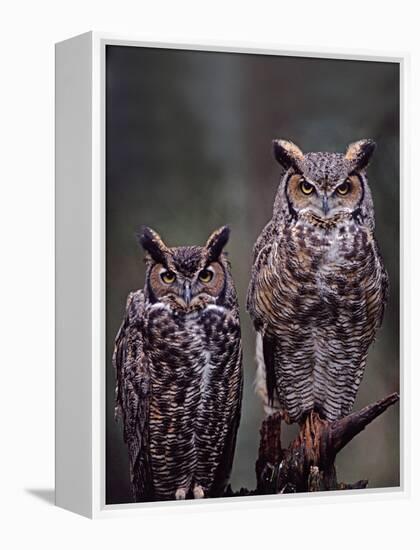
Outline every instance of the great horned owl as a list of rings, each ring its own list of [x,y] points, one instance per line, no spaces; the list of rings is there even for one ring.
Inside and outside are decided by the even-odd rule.
[[[376,145],[372,140],[362,140],[349,145],[345,154],[335,153],[303,153],[293,142],[274,140],[274,156],[286,171],[276,194],[272,218],[263,230],[255,244],[252,275],[247,298],[247,307],[257,332],[257,391],[263,395],[267,414],[279,409],[287,422],[301,421],[308,411],[315,410],[328,422],[345,416],[352,408],[365,367],[368,350],[382,321],[387,295],[388,279],[374,234],[374,208],[365,170]]]
[[[231,470],[240,415],[242,388],[242,356],[238,304],[228,260],[223,250],[229,238],[229,228],[223,227],[211,235],[204,247],[192,246],[169,248],[154,230],[146,227],[140,236],[140,242],[146,252],[146,275],[144,289],[129,293],[124,320],[116,338],[113,360],[116,371],[116,414],[122,416],[125,442],[128,446],[133,494],[136,501],[179,499],[221,496],[224,492]]]

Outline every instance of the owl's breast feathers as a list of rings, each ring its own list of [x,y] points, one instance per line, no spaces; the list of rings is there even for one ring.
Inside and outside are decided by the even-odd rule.
[[[152,481],[152,490],[146,498],[158,500],[174,498],[176,489],[184,489],[186,493],[196,485],[201,486],[206,495],[217,495],[223,491],[231,470],[237,429],[239,421],[242,387],[241,350],[239,320],[236,311],[231,312],[222,307],[208,306],[201,311],[190,314],[179,314],[161,303],[143,305],[141,316],[136,317],[134,330],[139,334],[136,343],[141,345],[141,352],[137,349],[137,362],[132,363],[132,368],[138,372],[147,370],[148,385],[146,426],[147,430],[146,446],[142,446],[142,454],[147,455],[147,463]]]
[[[277,394],[286,419],[293,421],[299,420],[306,411],[315,408],[329,421],[343,416],[351,410],[365,366],[368,349],[382,320],[387,293],[388,279],[374,237],[367,228],[347,220],[324,231],[304,221],[283,228],[278,232],[268,224],[256,245],[252,278],[248,293],[247,306],[258,332],[262,336],[268,395],[270,400]]]

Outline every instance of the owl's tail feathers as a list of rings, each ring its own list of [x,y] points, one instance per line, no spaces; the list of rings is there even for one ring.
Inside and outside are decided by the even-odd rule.
[[[258,331],[256,338],[256,354],[255,356],[257,365],[254,386],[256,394],[262,399],[265,413],[267,417],[280,411],[281,409],[280,403],[272,386],[272,381],[267,379],[267,370],[264,357],[263,340],[262,334]]]

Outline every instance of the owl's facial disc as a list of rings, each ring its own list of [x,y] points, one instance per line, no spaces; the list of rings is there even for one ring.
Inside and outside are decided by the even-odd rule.
[[[223,291],[225,286],[226,275],[223,266],[217,260],[207,265],[203,268],[198,270],[193,279],[191,287],[192,295],[191,306],[197,306],[211,303],[215,303],[217,299]]]
[[[351,174],[333,186],[328,192],[329,216],[331,217],[338,216],[341,214],[353,214],[358,209],[363,198],[364,191],[361,176],[355,173]]]
[[[353,173],[340,181],[332,182],[326,180],[322,182],[314,181],[299,174],[294,174],[290,177],[286,191],[289,203],[297,217],[304,215],[308,215],[312,216],[318,220],[330,220],[344,214],[351,214],[358,208],[363,195],[363,188],[359,174]]]
[[[225,284],[225,272],[223,267],[217,260],[204,267],[199,266],[195,273],[186,273],[181,270],[176,272],[168,269],[161,264],[156,264],[151,268],[149,278],[150,286],[153,296],[156,300],[186,311],[195,309],[199,309],[207,304],[215,303],[218,297],[223,291]]]

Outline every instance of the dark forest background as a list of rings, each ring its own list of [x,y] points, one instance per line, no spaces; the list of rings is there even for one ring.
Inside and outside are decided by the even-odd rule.
[[[212,230],[224,224],[230,224],[232,232],[228,249],[241,306],[245,380],[242,417],[231,481],[233,489],[255,487],[254,465],[257,454],[262,407],[253,390],[254,370],[254,332],[244,306],[250,272],[252,246],[262,228],[269,219],[281,169],[272,157],[271,144],[273,138],[291,139],[305,151],[344,151],[349,142],[368,137],[375,139],[378,145],[368,172],[375,205],[378,239],[390,277],[391,293],[383,327],[370,353],[368,363],[355,406],[359,408],[399,389],[399,66],[393,63],[337,60],[112,46],[108,46],[106,56],[106,327],[107,335],[106,500],[108,504],[131,502],[127,451],[122,439],[121,425],[114,422],[114,374],[111,361],[114,339],[123,315],[128,291],[144,287],[144,268],[141,251],[136,244],[135,231],[143,223],[155,228],[169,245],[203,244]],[[399,486],[399,408],[393,407],[371,425],[340,453],[337,460],[339,479],[348,482],[369,478],[369,487]],[[291,438],[296,428],[290,426],[285,435]]]

